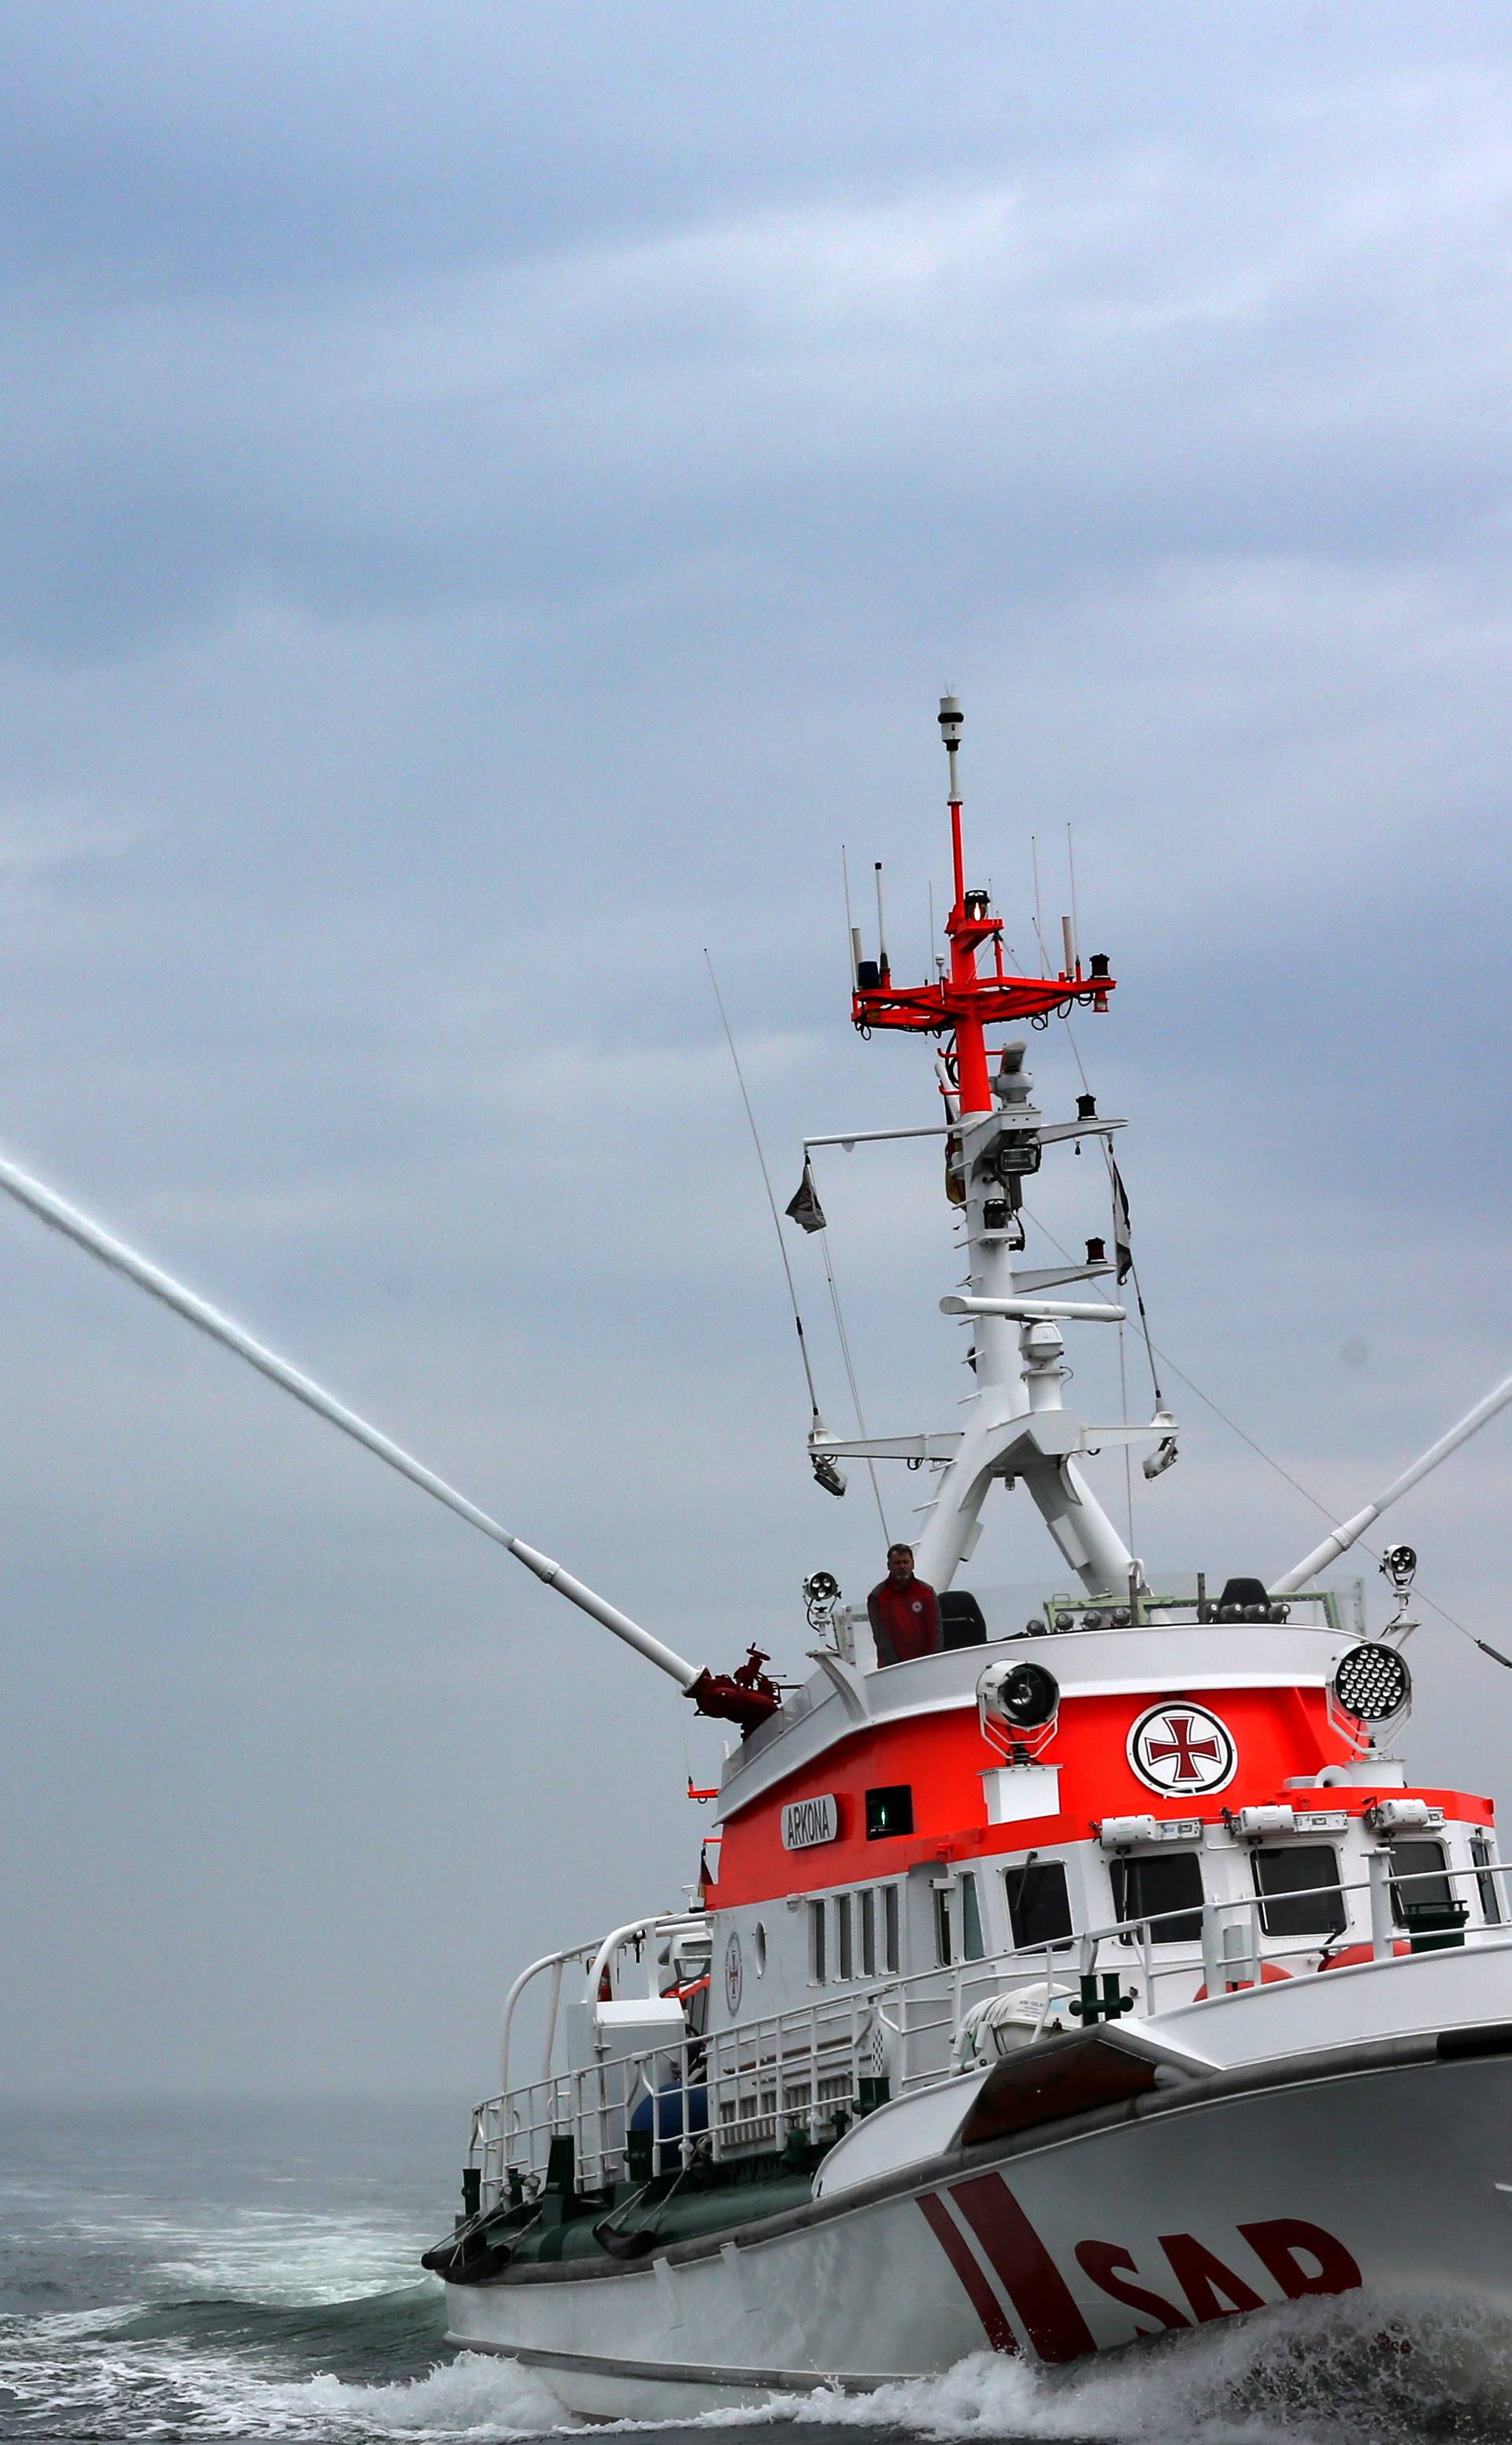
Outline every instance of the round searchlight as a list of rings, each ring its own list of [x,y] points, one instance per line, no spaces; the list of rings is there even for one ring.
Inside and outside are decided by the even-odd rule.
[[[1058,1682],[1047,1669],[1037,1663],[1002,1661],[988,1667],[978,1679],[978,1698],[983,1720],[1012,1733],[1034,1732],[1053,1724],[1058,1711],[1060,1693]]]
[[[1337,1704],[1349,1713],[1365,1722],[1380,1722],[1401,1713],[1411,1698],[1411,1676],[1406,1660],[1396,1649],[1380,1642],[1367,1642],[1354,1646],[1337,1662],[1331,1686]]]

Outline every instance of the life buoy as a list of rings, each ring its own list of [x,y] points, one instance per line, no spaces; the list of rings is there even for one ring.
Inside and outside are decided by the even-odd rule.
[[[1260,1966],[1260,1985],[1289,1980],[1293,1973],[1277,1963],[1264,1960]],[[1250,1988],[1256,1982],[1248,1980],[1234,1981],[1223,1989],[1225,1994]],[[1194,2001],[1207,2000],[1209,1990],[1204,1981],[1195,1992]]]

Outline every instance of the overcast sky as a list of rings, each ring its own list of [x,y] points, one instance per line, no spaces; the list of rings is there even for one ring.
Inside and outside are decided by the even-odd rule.
[[[1116,1006],[1077,1033],[1102,1108],[1130,1116],[1122,1149],[1155,1336],[1173,1363],[1336,1515],[1353,1507],[1512,1365],[1506,1062],[1512,25],[1500,5],[659,6],[12,4],[0,160],[6,412],[0,421],[0,1146],[123,1230],[698,1661],[727,1668],[755,1637],[793,1669],[806,1643],[796,1582],[822,1562],[863,1595],[881,1541],[864,1478],[838,1505],[810,1485],[792,1321],[702,955],[712,954],[784,1199],[803,1129],[928,1120],[928,1055],[848,1029],[840,864],[887,860],[895,968],[924,970],[928,886],[945,875],[938,693],[964,699],[971,855],[1033,963],[1032,834],[1048,925],[1059,923],[1072,825],[1083,943],[1114,958]],[[522,1958],[678,1896],[708,1819],[681,1792],[719,1754],[668,1685],[460,1525],[18,1213],[0,1214],[6,1563],[0,1616],[0,2086],[103,2090],[490,2086],[498,1998]],[[831,1155],[821,1176],[868,1420],[883,1431],[954,1421],[961,1345],[935,1311],[955,1272],[932,1149]],[[1274,1571],[1314,1543],[1324,1518],[1170,1375],[1184,1459],[1137,1506],[1135,1544],[1159,1568]],[[1395,1515],[1435,1596],[1504,1647],[1509,1419]],[[1417,1633],[1416,1755],[1428,1775],[1503,1793],[1512,1680],[1434,1625]],[[1065,1577],[1009,1501],[972,1568],[983,1585]],[[1036,1202],[1063,1238],[1104,1228],[1097,1166],[1061,1155]],[[816,1253],[793,1250],[831,1425],[849,1417]],[[1059,1030],[1031,1053],[1045,1102],[1068,1113],[1078,1080]],[[1111,1415],[1111,1353],[1078,1350],[1075,1398]]]

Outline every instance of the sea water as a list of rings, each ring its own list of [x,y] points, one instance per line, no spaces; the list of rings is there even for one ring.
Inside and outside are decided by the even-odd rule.
[[[0,2107],[0,2440],[291,2439],[298,2445],[529,2437],[572,2431],[538,2376],[503,2361],[447,2348],[441,2286],[418,2268],[419,2252],[450,2226],[464,2124],[455,2104],[353,2102]],[[1143,2445],[1505,2445],[1512,2436],[1512,2332],[1469,2312],[1404,2318],[1360,2302],[1305,2304],[1078,2368],[1044,2373],[983,2353],[933,2380],[892,2385],[866,2398],[826,2393],[673,2426],[624,2423],[679,2445],[734,2426],[773,2432],[774,2445],[821,2425],[848,2431],[846,2445],[907,2445],[907,2439],[1139,2440]]]

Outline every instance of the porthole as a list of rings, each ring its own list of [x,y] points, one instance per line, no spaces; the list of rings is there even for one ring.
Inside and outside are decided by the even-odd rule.
[[[756,1971],[758,1977],[764,1975],[767,1964],[767,1939],[764,1924],[758,1921],[753,1929],[753,1950]]]

